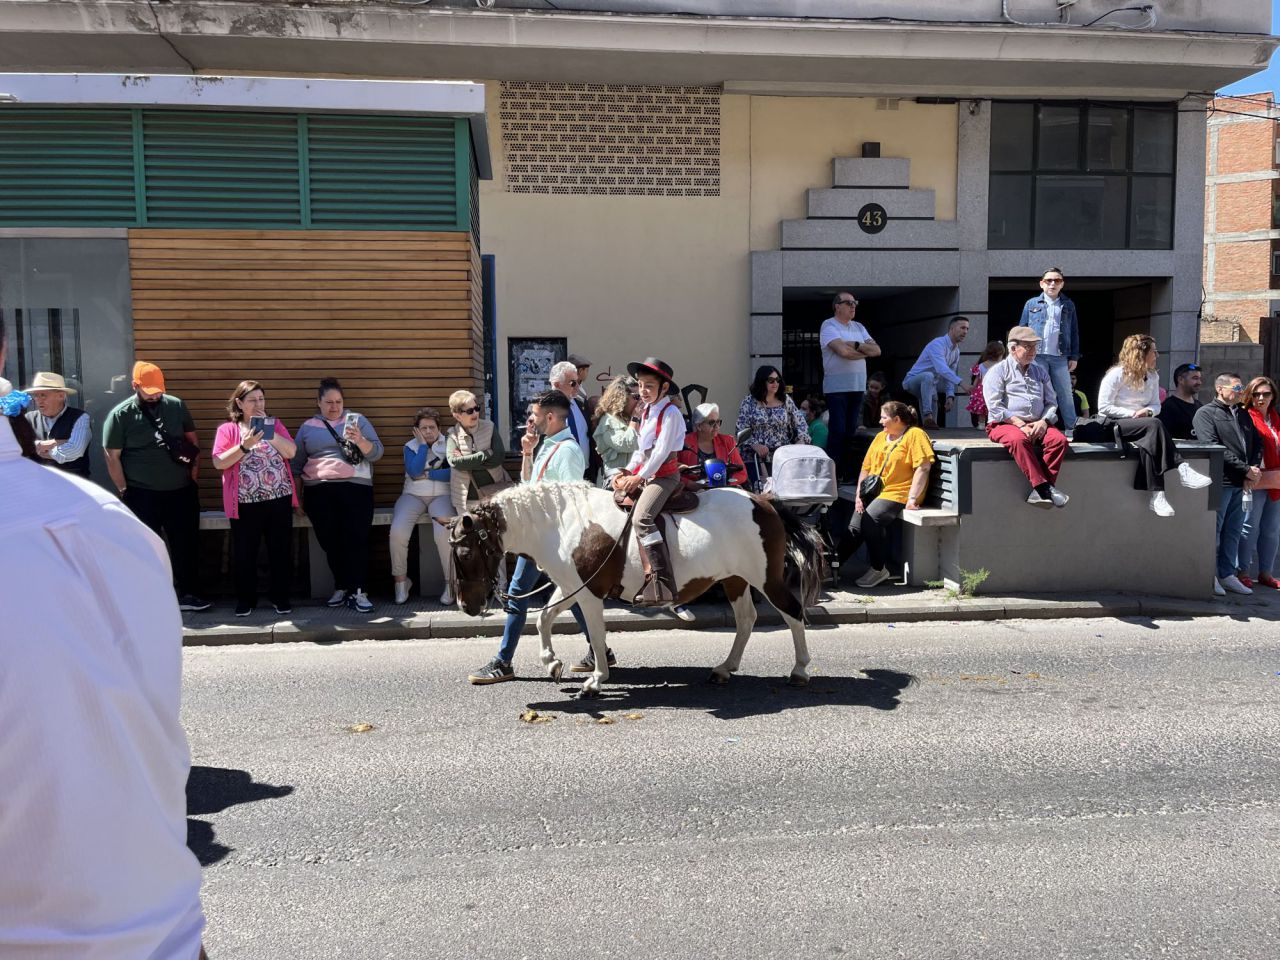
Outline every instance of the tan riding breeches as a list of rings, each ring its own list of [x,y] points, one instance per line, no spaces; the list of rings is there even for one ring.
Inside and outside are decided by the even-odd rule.
[[[636,500],[633,510],[633,524],[636,536],[641,542],[657,531],[655,519],[662,509],[667,500],[681,485],[681,480],[678,474],[651,479],[642,489]]]

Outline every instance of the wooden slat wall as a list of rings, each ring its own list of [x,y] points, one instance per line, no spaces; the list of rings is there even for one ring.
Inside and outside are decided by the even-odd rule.
[[[201,476],[202,501],[207,510],[221,507],[219,480],[208,455],[216,427],[226,419],[225,401],[241,379],[257,379],[265,385],[269,412],[282,418],[292,433],[315,409],[315,389],[321,376],[336,376],[343,382],[348,408],[369,416],[389,452],[374,468],[376,503],[392,504],[403,485],[399,448],[409,436],[413,411],[424,404],[439,407],[449,426],[446,399],[454,389],[483,390],[480,257],[469,232],[272,231],[134,230],[129,230],[135,358],[156,363],[165,371],[168,390],[188,402],[204,447]]]

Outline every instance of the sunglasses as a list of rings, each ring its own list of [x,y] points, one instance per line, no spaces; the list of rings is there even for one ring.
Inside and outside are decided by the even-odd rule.
[[[723,423],[722,419],[704,419],[702,423],[718,427]]]
[[[1246,389],[1244,385],[1240,384],[1237,384],[1230,387],[1233,392],[1240,393]]]
[[[1273,396],[1273,392],[1269,391],[1256,390],[1254,393],[1254,397],[1257,398],[1262,397],[1269,398]]]
[[[566,381],[566,385],[572,386],[576,386],[580,385],[580,380],[575,379],[571,379]]]
[[[766,383],[781,383],[781,378],[774,376],[766,378]]]
[[[1188,372],[1197,372],[1202,370],[1202,367],[1196,364],[1187,364],[1184,369]]]
[[[840,305],[856,307],[858,304],[858,300],[839,300],[835,302],[838,307]]]
[[[460,414],[466,415],[470,415],[478,413],[481,409],[477,406],[473,406],[469,408],[463,408],[457,411]]]
[[[1053,285],[1061,284],[1065,283],[1063,279],[1044,278],[1041,282],[1042,283]]]

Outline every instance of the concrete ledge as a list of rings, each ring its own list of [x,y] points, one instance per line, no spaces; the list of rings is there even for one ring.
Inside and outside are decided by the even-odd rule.
[[[910,160],[906,158],[877,158],[843,157],[833,159],[833,187],[885,187],[906,189],[909,185],[910,171]]]
[[[844,188],[814,188],[809,190],[807,211],[809,218],[853,218],[863,206],[869,203],[878,203],[884,207],[891,220],[895,218],[914,218],[934,219],[936,206],[935,193],[932,189],[924,189]]]
[[[891,216],[880,233],[865,233],[855,219],[824,219],[784,220],[781,226],[781,249],[893,250],[898,248],[956,250],[959,246],[958,223],[953,221],[896,219]]]

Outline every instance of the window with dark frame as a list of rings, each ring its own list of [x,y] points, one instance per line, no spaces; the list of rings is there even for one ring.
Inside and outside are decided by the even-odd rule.
[[[988,246],[992,249],[1168,249],[1172,247],[1173,217],[1173,187],[1177,117],[1175,104],[1040,102],[997,101],[992,104]]]

